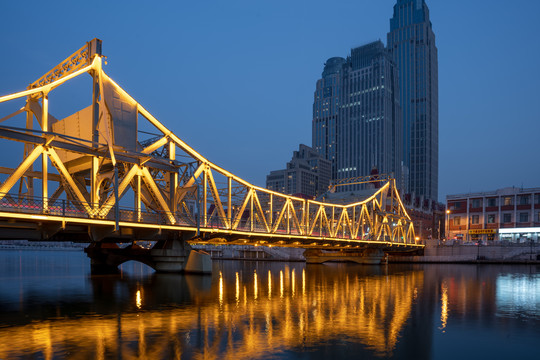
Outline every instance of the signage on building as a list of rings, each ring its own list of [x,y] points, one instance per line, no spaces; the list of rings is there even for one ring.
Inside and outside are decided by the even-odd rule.
[[[472,235],[490,234],[495,234],[496,232],[496,230],[494,229],[477,229],[475,230],[469,230],[469,234]]]

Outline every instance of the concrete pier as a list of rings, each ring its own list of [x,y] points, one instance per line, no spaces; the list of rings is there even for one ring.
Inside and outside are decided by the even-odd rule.
[[[361,264],[377,265],[381,264],[385,256],[384,252],[380,249],[374,248],[370,248],[360,251],[351,252],[345,251],[336,251],[314,250],[306,250],[304,254],[307,264],[319,264],[330,261],[349,262],[353,262]]]

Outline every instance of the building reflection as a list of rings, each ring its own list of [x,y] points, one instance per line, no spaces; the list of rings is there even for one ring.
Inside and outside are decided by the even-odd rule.
[[[386,357],[394,352],[413,309],[417,297],[424,289],[424,270],[391,271],[383,267],[372,268],[365,266],[340,264],[316,265],[272,263],[242,263],[230,262],[221,264],[221,268],[211,277],[154,274],[145,282],[118,278],[92,278],[92,306],[83,313],[80,308],[56,317],[0,328],[0,358],[37,356],[46,359],[58,357],[103,359],[110,358],[146,358],[150,359],[189,358],[221,359],[226,358],[258,358],[289,351],[308,351],[326,343],[351,342],[359,345],[368,354]]]

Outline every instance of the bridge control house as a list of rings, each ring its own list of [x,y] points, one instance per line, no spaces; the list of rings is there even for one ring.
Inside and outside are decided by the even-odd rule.
[[[447,196],[447,225],[446,230],[448,239],[460,240],[464,242],[475,242],[482,241],[483,243],[500,242],[521,243],[540,242],[540,188],[517,188],[511,187],[489,192],[473,193]]]

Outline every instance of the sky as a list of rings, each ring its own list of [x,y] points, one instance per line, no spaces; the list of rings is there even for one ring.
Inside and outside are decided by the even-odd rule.
[[[380,39],[385,43],[395,0],[295,0],[103,1],[30,1],[1,1],[0,6],[0,96],[20,91],[95,36],[103,41],[103,53],[107,58],[106,72],[169,129],[211,161],[254,184],[264,187],[266,175],[272,170],[283,169],[300,143],[311,145],[311,132],[313,93],[326,59],[336,56],[346,57],[352,48]],[[495,190],[504,187],[540,187],[540,66],[540,44],[537,17],[540,12],[540,0],[452,0],[428,0],[439,58],[439,200],[443,202],[448,194]],[[50,111],[56,118],[62,118],[91,103],[90,90],[85,86],[81,96],[69,103],[50,100]],[[4,104],[0,108],[0,118],[15,110]]]

